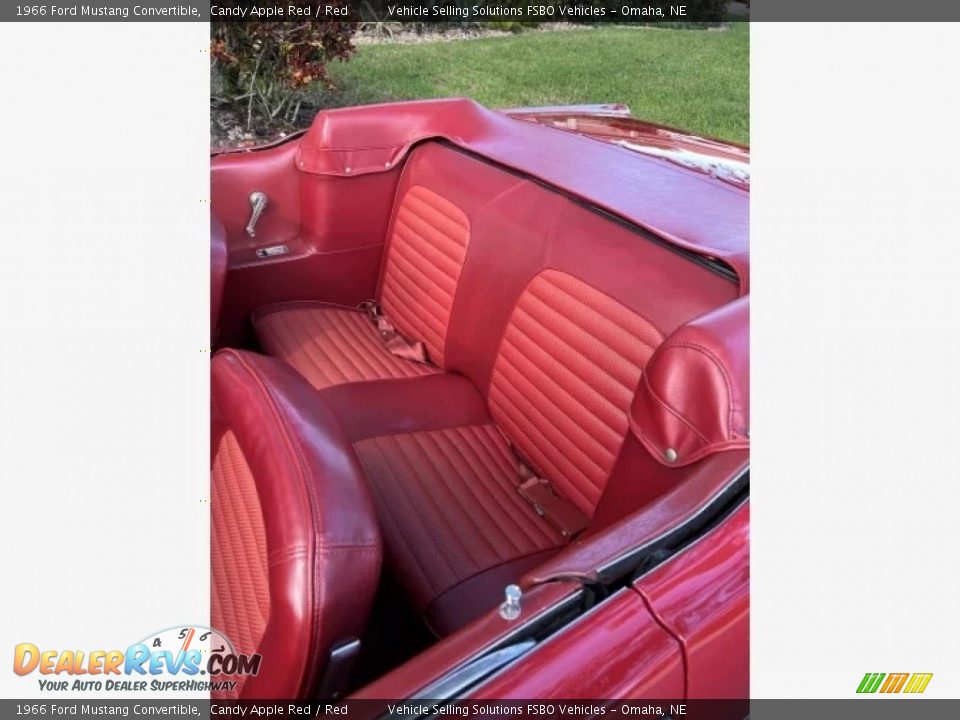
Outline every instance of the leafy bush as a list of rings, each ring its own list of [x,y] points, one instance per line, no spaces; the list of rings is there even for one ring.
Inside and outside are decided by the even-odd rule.
[[[215,22],[211,23],[211,57],[218,73],[217,94],[211,98],[218,103],[246,113],[247,130],[251,130],[255,122],[271,127],[296,122],[303,97],[302,89],[315,82],[323,82],[330,90],[334,87],[327,73],[326,64],[333,60],[346,61],[355,50],[351,40],[356,27],[354,23],[325,21],[304,22]]]
[[[724,21],[727,11],[727,7],[729,0],[694,0],[690,4],[690,11],[693,16],[698,17],[701,21],[718,24]]]
[[[687,16],[696,19],[696,21],[667,22],[662,24],[673,27],[686,27],[690,28],[716,26],[722,24],[726,17],[728,0],[687,0]]]
[[[405,23],[397,21],[385,21],[376,11],[369,2],[364,2],[363,7],[369,17],[376,17],[376,21],[361,22],[359,26],[360,31],[379,37],[388,37],[392,38],[396,34],[405,30]]]
[[[377,21],[360,22],[359,28],[360,32],[367,33],[376,37],[385,37],[392,38],[397,34],[405,30],[405,23],[399,22]]]
[[[539,22],[531,21],[522,21],[501,20],[497,21],[489,21],[483,24],[485,28],[513,33],[519,33],[528,28],[535,28],[539,26]]]

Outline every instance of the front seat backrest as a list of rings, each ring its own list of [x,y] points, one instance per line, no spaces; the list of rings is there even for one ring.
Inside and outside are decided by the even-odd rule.
[[[311,697],[343,690],[328,682],[344,670],[339,664],[357,648],[375,594],[382,555],[381,540],[369,491],[351,446],[313,389],[294,371],[275,360],[247,352],[225,349],[212,358],[212,374],[211,625],[232,640],[236,652],[262,655],[258,675],[239,678],[232,696],[258,699]],[[336,663],[329,660],[335,650]]]

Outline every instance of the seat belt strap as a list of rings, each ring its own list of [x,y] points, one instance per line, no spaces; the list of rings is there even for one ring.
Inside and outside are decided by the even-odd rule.
[[[589,526],[589,518],[573,503],[557,494],[548,480],[538,476],[520,459],[519,470],[523,481],[517,488],[519,493],[534,509],[543,518],[566,538],[573,539]]]
[[[404,359],[425,364],[431,364],[428,358],[426,348],[423,342],[409,340],[400,333],[384,314],[379,303],[373,299],[362,303],[358,306],[358,310],[365,313],[377,329],[378,333],[386,348],[389,352]]]

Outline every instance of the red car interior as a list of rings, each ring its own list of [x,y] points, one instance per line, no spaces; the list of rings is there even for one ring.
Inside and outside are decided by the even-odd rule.
[[[226,232],[221,222],[215,215],[211,215],[211,338],[216,342],[220,312],[228,267],[228,252]]]
[[[220,155],[213,160],[213,324],[221,349],[213,358],[213,624],[271,668],[237,689],[247,697],[286,697],[343,691],[342,649],[361,638],[378,582],[381,541],[385,568],[414,612],[448,651],[475,642],[464,628],[498,606],[508,583],[530,589],[575,578],[594,583],[632,543],[661,536],[681,519],[695,517],[709,499],[746,468],[749,441],[747,193],[714,179],[573,134],[512,119],[456,99],[322,112],[304,137],[267,150]],[[672,693],[683,670],[672,658],[651,686]],[[252,234],[247,226],[252,192],[264,192],[268,203]],[[635,631],[667,645],[662,627],[645,615]],[[222,242],[225,235],[228,272],[220,305]]]
[[[382,553],[381,538],[372,504],[359,464],[341,435],[335,419],[300,376],[278,361],[245,351],[223,350],[215,355],[212,366],[212,476],[213,533],[212,556],[212,623],[231,638],[240,653],[260,652],[270,659],[261,672],[238,686],[252,696],[298,697],[323,683],[331,653],[356,641],[362,633],[377,585]]]

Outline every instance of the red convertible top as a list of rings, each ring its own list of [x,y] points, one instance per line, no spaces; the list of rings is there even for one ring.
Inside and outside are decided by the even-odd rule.
[[[625,219],[682,248],[723,260],[738,273],[742,295],[749,287],[749,193],[721,181],[653,157],[647,157],[576,134],[506,117],[466,99],[443,99],[338,109],[320,112],[300,143],[296,160],[301,171],[320,175],[351,176],[387,171],[402,160],[413,144],[425,139],[441,139],[547,183]]]

